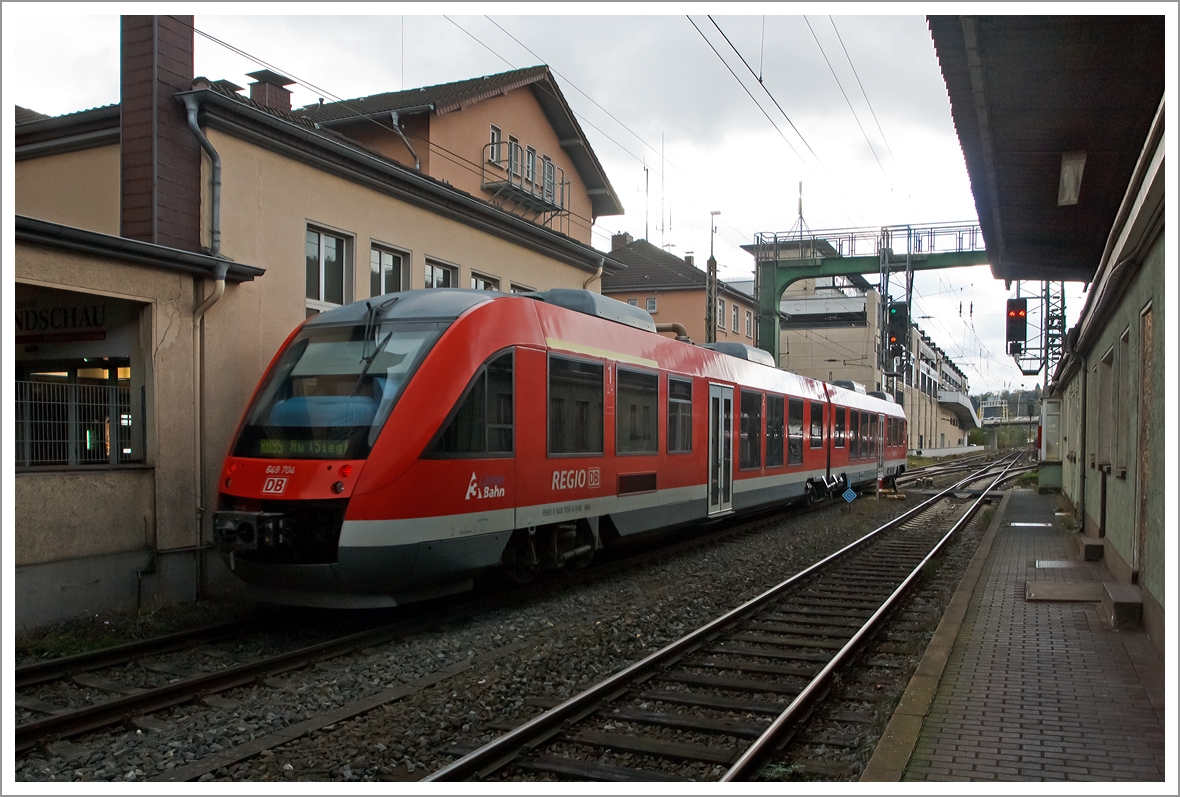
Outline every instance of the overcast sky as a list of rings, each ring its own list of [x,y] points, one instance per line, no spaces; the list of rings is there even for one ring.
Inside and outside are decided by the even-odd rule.
[[[803,183],[803,218],[810,230],[976,220],[975,206],[929,31],[923,16],[839,16],[848,6],[808,6],[809,16],[734,15],[730,5],[716,5],[713,17],[672,13],[678,6],[644,5],[653,15],[619,15],[624,7],[592,8],[591,15],[519,16],[520,12],[563,10],[549,5],[487,6],[488,16],[473,16],[468,5],[455,14],[370,16],[375,7],[325,6],[294,7],[294,16],[196,14],[196,37],[195,74],[248,86],[247,73],[267,66],[302,82],[293,91],[294,106],[458,80],[542,63],[549,64],[627,211],[625,216],[599,218],[592,243],[608,250],[610,233],[626,230],[680,256],[693,251],[702,264],[710,251],[709,211],[720,211],[714,245],[725,280],[752,279],[753,259],[739,248],[761,232],[786,231],[797,223],[799,182]],[[4,83],[5,102],[53,115],[119,102],[117,6],[35,6],[4,4]],[[1023,377],[1004,351],[1004,300],[1012,295],[983,267],[917,275],[913,318],[966,372],[973,392],[1034,386],[1039,377]],[[1078,285],[1067,292],[1071,326],[1085,300]],[[292,6],[242,6],[263,15]],[[230,6],[205,7],[223,13]]]

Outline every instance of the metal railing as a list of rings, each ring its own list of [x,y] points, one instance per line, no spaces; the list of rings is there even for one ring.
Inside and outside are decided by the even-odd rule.
[[[15,465],[21,467],[120,465],[145,462],[144,389],[105,385],[44,381],[16,381]]]
[[[538,157],[533,163],[531,176],[529,166],[525,160],[525,151],[519,143],[502,141],[485,144],[483,148],[481,188],[503,196],[523,208],[540,213],[553,213],[568,210],[568,191],[570,183],[565,177],[564,170],[550,160]]]
[[[942,223],[825,230],[758,233],[755,240],[758,261],[770,261],[824,257],[850,257],[878,255],[882,248],[892,249],[895,255],[947,252],[983,251],[985,247],[980,225],[973,222]]]

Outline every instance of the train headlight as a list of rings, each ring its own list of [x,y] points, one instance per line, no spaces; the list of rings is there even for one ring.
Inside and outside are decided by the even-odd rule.
[[[331,488],[334,493],[339,494],[344,491],[344,484],[342,481],[338,481],[333,484]]]

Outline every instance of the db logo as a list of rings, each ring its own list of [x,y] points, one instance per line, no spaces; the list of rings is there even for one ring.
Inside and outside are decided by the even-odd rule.
[[[588,486],[591,488],[598,488],[600,485],[600,470],[597,468],[591,468],[588,472]]]
[[[282,494],[287,484],[287,477],[267,477],[265,481],[261,492],[265,494]]]

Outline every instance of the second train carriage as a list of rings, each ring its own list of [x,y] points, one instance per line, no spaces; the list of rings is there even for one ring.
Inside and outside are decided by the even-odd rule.
[[[559,290],[521,296],[450,290],[404,292],[363,301],[314,316],[299,327],[277,353],[247,409],[221,473],[214,534],[233,571],[267,601],[350,606],[390,605],[469,588],[474,574],[500,565],[522,581],[540,570],[583,564],[599,548],[617,539],[782,502],[816,499],[897,475],[905,468],[905,417],[898,404],[771,367],[769,354],[737,344],[700,347],[659,336],[647,312],[586,291]]]

